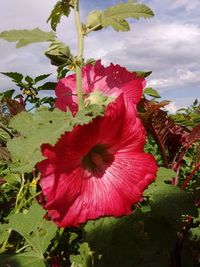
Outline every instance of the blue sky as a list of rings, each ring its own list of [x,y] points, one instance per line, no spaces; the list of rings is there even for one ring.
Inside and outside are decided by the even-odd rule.
[[[181,107],[190,105],[196,97],[200,100],[200,22],[199,18],[200,0],[142,0],[138,2],[146,4],[151,7],[155,14],[154,18],[150,20],[146,20],[142,19],[138,21],[131,20],[131,31],[127,33],[118,33],[110,28],[98,32],[92,33],[86,38],[85,47],[85,58],[93,57],[98,58],[102,58],[103,64],[108,64],[111,62],[117,63],[131,70],[152,70],[153,73],[148,80],[147,87],[152,87],[159,91],[163,98],[173,101],[168,108],[172,111]],[[35,27],[39,27],[44,30],[50,30],[50,26],[46,24],[46,20],[56,0],[17,0],[1,0],[0,7],[0,31],[11,29],[31,29]],[[0,40],[0,71],[16,71],[28,74],[37,75],[43,73],[55,73],[55,68],[49,64],[49,60],[42,55],[48,46],[46,43],[35,44],[19,49],[15,49],[15,44]],[[66,42],[70,46],[72,51],[76,53],[76,35],[74,25],[74,18],[72,14],[69,19],[63,19],[58,28],[57,36],[59,40]],[[80,0],[83,21],[89,11],[106,7],[121,2],[116,0],[103,1]],[[9,89],[13,87],[9,79],[0,74],[0,90]],[[54,74],[51,75],[53,80]]]

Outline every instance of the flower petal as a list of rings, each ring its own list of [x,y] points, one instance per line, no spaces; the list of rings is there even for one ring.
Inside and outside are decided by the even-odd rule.
[[[131,205],[141,200],[143,190],[155,179],[157,166],[153,157],[143,152],[143,148],[145,140],[145,131],[135,111],[131,115],[125,108],[124,97],[121,93],[115,101],[108,105],[104,117],[98,118],[87,125],[77,126],[70,132],[65,132],[54,147],[48,144],[42,144],[42,154],[48,158],[38,164],[38,168],[41,173],[41,187],[46,199],[46,208],[51,218],[61,227],[76,226],[88,220],[108,215],[119,216],[131,213]],[[87,155],[90,150],[98,144],[103,144],[113,156],[112,161],[104,165],[98,172],[92,173],[88,169],[84,169],[83,162],[83,157]]]
[[[145,82],[144,78],[139,77],[133,72],[129,72],[126,68],[116,65],[111,64],[107,67],[102,66],[100,59],[94,65],[88,64],[82,68],[82,81],[83,93],[86,95],[96,90],[101,92],[106,95],[116,98],[122,93],[123,93],[125,101],[126,107],[129,107],[130,111],[138,103],[142,95],[143,89],[145,86]],[[77,112],[78,108],[77,104],[78,102],[76,94],[76,79],[75,74],[65,77],[59,81],[55,89],[57,97],[56,102],[54,106],[64,111],[69,107],[72,112],[75,113]]]

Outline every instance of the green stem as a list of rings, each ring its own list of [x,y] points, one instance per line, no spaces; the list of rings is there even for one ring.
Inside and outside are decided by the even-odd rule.
[[[25,182],[24,174],[22,174],[21,179],[21,186],[19,191],[17,195],[15,207],[16,211],[16,213],[19,213],[20,209],[19,211],[19,202],[22,192],[24,188]]]
[[[76,83],[78,99],[78,104],[79,110],[83,109],[84,107],[84,101],[82,87],[82,70],[81,72],[83,59],[84,39],[84,35],[82,32],[82,27],[80,18],[79,5],[79,0],[75,0],[74,3],[75,16],[77,33],[78,37],[78,52],[76,66]]]
[[[96,29],[102,25],[100,23],[96,25],[92,28],[87,30],[86,34],[84,35],[88,35],[88,34]]]
[[[2,247],[0,249],[0,253],[2,253],[6,251],[6,247],[12,231],[12,229],[9,229],[8,231],[8,235],[6,239],[2,245]]]

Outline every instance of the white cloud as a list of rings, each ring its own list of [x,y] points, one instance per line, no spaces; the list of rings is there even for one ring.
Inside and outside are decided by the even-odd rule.
[[[178,69],[177,72],[178,75],[180,80],[184,82],[192,82],[190,83],[200,82],[200,71],[191,71],[190,69],[184,68],[182,69]]]
[[[191,94],[195,92],[194,98],[200,96],[197,85],[200,75],[200,25],[196,22],[189,22],[188,18],[183,20],[179,21],[174,13],[170,13],[170,20],[167,20],[165,14],[178,9],[180,7],[184,7],[186,13],[182,12],[184,18],[192,8],[195,9],[195,4],[200,4],[200,0],[184,1],[186,0],[144,0],[143,2],[156,7],[158,15],[155,19],[149,20],[142,20],[132,23],[131,31],[127,33],[117,33],[111,28],[101,31],[92,33],[86,38],[85,45],[85,57],[89,58],[93,57],[98,58],[102,58],[105,64],[112,62],[127,66],[131,70],[152,70],[153,73],[148,80],[148,86],[154,86],[161,94],[167,92],[169,93],[168,99],[173,96],[174,90],[183,92],[183,88],[190,88],[188,93],[185,89],[184,93],[188,96],[188,102]],[[19,0],[16,2],[13,0],[1,0],[0,19],[0,31],[12,28],[33,28],[38,26],[45,30],[51,29],[45,22],[56,0],[43,1],[39,0]],[[19,71],[34,75],[55,71],[54,67],[50,66],[49,61],[42,55],[48,44],[36,44],[16,50],[13,44],[0,40],[0,71]],[[59,26],[57,35],[59,39],[69,44],[74,54],[77,49],[75,28],[73,15],[68,19],[63,19]],[[10,84],[5,77],[0,76],[0,88],[5,87]],[[182,101],[176,98],[176,105]],[[87,13],[85,4],[83,14]],[[159,19],[159,11],[162,15]]]
[[[173,0],[172,3],[172,8],[176,8],[183,7],[187,10],[185,11],[190,11],[195,9],[199,7],[200,7],[200,1],[198,0],[190,0],[192,1],[186,0]]]
[[[171,102],[171,103],[166,106],[165,105],[165,110],[172,114],[175,114],[178,109],[179,109],[174,102]]]

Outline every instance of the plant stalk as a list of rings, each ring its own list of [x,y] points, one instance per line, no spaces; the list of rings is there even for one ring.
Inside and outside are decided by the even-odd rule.
[[[76,83],[78,99],[78,106],[79,110],[83,109],[84,107],[84,101],[82,87],[82,70],[81,72],[83,59],[84,39],[84,35],[82,31],[82,26],[80,17],[79,4],[79,0],[75,0],[74,3],[75,17],[76,25],[78,40],[78,51],[76,63]]]

